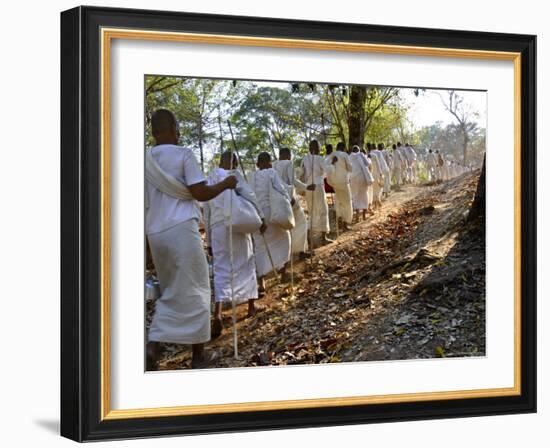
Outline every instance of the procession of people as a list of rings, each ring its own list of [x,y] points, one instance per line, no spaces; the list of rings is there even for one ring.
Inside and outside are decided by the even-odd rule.
[[[215,365],[218,354],[206,350],[204,344],[224,332],[222,313],[224,303],[246,304],[248,319],[263,309],[256,303],[266,292],[266,277],[272,275],[282,283],[294,282],[292,261],[314,258],[316,247],[334,242],[333,235],[352,230],[354,223],[368,219],[395,190],[399,190],[406,184],[448,181],[469,169],[453,160],[447,160],[441,151],[430,149],[422,155],[409,144],[366,143],[365,148],[355,145],[350,148],[343,142],[337,143],[336,150],[328,143],[323,150],[319,141],[314,139],[309,142],[309,151],[298,165],[289,147],[281,147],[276,161],[268,152],[258,153],[255,171],[245,173],[236,148],[222,152],[218,165],[205,177],[191,149],[178,146],[179,137],[177,120],[171,110],[159,109],[152,114],[151,126],[156,145],[146,151],[145,177],[146,236],[160,289],[147,338],[147,370],[157,370],[161,343],[190,344],[192,351],[192,368],[204,368]],[[212,265],[212,280],[208,266],[209,260]],[[335,218],[331,229],[331,209]],[[199,230],[204,226],[204,239]]]

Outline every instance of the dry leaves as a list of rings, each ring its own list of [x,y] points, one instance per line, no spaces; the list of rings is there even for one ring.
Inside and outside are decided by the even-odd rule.
[[[412,199],[399,203],[400,193],[394,193],[387,201],[395,201],[397,206],[382,219],[357,225],[312,262],[295,263],[303,277],[295,286],[294,296],[290,296],[286,287],[273,285],[264,302],[268,309],[251,319],[244,319],[242,310],[238,328],[240,357],[236,360],[232,356],[230,319],[227,313],[225,335],[208,345],[224,355],[219,362],[218,367],[287,365],[382,359],[405,359],[480,355],[485,353],[485,259],[483,229],[466,227],[463,217],[471,202],[477,179],[478,173],[462,176],[442,186],[428,187],[405,187],[413,192]],[[188,364],[189,350],[178,346],[169,346],[160,367],[168,369],[185,368]]]

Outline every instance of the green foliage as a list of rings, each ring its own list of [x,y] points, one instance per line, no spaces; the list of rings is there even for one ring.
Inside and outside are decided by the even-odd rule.
[[[463,159],[463,136],[461,126],[454,123],[444,126],[439,121],[433,125],[424,127],[417,131],[418,145],[421,148],[430,148],[439,150],[445,155],[447,159],[454,160],[461,163]],[[486,148],[485,133],[485,129],[479,128],[477,124],[472,122],[468,122],[467,127],[470,138],[468,145],[468,162],[477,167],[481,167]]]
[[[412,138],[406,139],[410,132],[409,129],[410,125],[407,119],[408,106],[402,103],[399,99],[395,99],[392,103],[385,106],[377,111],[375,119],[373,119],[366,133],[366,141],[371,142],[382,142],[386,143],[391,142],[413,140]]]
[[[349,145],[352,134],[361,141],[390,143],[397,141],[408,142],[424,148],[439,146],[459,161],[459,131],[456,124],[444,127],[439,123],[417,130],[407,119],[409,105],[400,94],[400,89],[385,87],[313,84],[305,83],[272,83],[159,76],[145,76],[145,138],[146,146],[155,145],[150,129],[150,116],[157,108],[165,108],[173,111],[179,124],[180,144],[192,148],[206,171],[216,165],[220,153],[233,145],[229,127],[230,123],[241,158],[251,168],[260,152],[266,151],[277,157],[279,148],[287,146],[294,152],[294,157],[299,159],[307,153],[308,144],[311,139],[318,139],[322,145],[342,141]],[[471,135],[469,146],[474,161],[479,161],[485,148],[484,129],[468,128]],[[423,89],[414,94],[424,95]]]

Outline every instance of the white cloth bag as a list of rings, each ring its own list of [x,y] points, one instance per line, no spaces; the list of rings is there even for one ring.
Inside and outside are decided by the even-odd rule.
[[[233,232],[246,234],[258,231],[262,224],[261,219],[255,207],[251,202],[239,195],[233,190],[226,190],[224,193],[224,221],[227,228],[231,224]]]
[[[367,157],[362,154],[360,155],[361,159],[359,162],[360,167],[365,181],[368,186],[372,185],[375,181],[374,177],[368,167],[368,161]]]
[[[285,195],[275,189],[271,182],[269,192],[270,208],[271,210],[269,223],[286,230],[292,230],[295,226],[295,221],[291,203],[290,202]]]

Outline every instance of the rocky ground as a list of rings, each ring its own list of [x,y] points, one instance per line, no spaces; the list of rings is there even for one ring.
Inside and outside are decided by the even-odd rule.
[[[238,306],[238,323],[239,359],[233,357],[231,309],[224,311],[224,334],[207,345],[221,355],[217,367],[231,367],[450,357],[481,356],[485,355],[485,239],[483,222],[469,223],[465,219],[475,191],[479,172],[472,172],[443,184],[433,185],[405,186],[402,190],[393,192],[374,215],[339,236],[337,242],[318,248],[312,261],[295,262],[294,290],[271,279],[268,294],[258,302],[266,309],[251,319],[246,319],[246,305]],[[190,368],[190,348],[166,344],[159,368],[165,370]],[[148,303],[148,319],[155,305]]]

